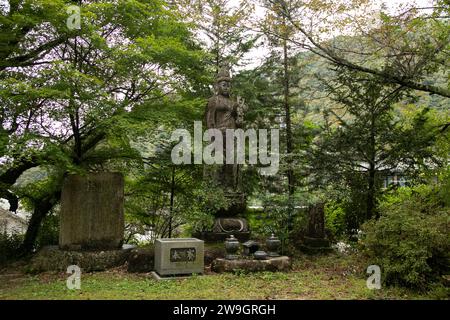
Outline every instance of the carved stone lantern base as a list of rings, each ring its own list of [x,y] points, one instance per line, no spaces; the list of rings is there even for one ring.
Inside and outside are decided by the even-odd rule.
[[[207,231],[199,232],[195,233],[195,237],[202,239],[208,242],[219,242],[224,241],[232,234],[241,242],[247,241],[250,237],[250,233],[249,226],[247,220],[243,218],[231,217],[225,217],[223,218],[216,218],[214,225],[211,231]]]

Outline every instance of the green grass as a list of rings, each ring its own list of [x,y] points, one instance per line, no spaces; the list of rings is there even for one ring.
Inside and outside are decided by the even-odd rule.
[[[66,280],[69,275],[62,273],[44,273],[37,275],[32,275],[14,272],[15,274],[4,273],[0,275],[0,299],[149,299],[153,300],[162,299],[421,299],[433,297],[404,289],[396,288],[383,288],[379,290],[369,290],[366,286],[366,281],[358,261],[351,257],[343,257],[335,255],[314,257],[299,257],[294,260],[293,271],[286,273],[261,273],[247,274],[243,273],[225,274],[218,274],[208,273],[202,276],[193,276],[187,279],[178,280],[156,281],[146,274],[130,274],[121,269],[87,274],[82,274],[81,283],[81,290],[70,290],[66,288]]]

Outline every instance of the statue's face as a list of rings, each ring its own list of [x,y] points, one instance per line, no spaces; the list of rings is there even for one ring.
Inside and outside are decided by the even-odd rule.
[[[228,96],[230,92],[231,86],[229,82],[227,81],[220,81],[218,84],[218,90],[219,94],[226,96]]]

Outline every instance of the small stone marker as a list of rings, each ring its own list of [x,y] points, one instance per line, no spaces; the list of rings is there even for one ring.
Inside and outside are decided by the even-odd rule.
[[[243,255],[248,257],[255,253],[255,252],[259,250],[260,246],[258,242],[251,240],[248,241],[244,243],[243,244]]]
[[[204,272],[204,241],[194,238],[164,238],[155,240],[155,270],[160,276],[194,274],[192,273],[201,274]]]

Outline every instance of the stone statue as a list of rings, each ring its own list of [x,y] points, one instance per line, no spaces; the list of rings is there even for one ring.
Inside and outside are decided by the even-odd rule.
[[[215,87],[216,92],[208,101],[205,114],[206,127],[209,129],[217,129],[221,131],[223,144],[223,154],[224,164],[205,165],[205,179],[210,180],[215,184],[221,187],[230,204],[229,207],[218,210],[215,214],[216,218],[213,229],[209,232],[204,234],[203,238],[206,240],[223,240],[233,234],[242,241],[248,240],[249,234],[249,230],[247,220],[238,216],[245,212],[246,204],[246,199],[244,194],[240,189],[239,166],[236,162],[231,164],[226,164],[226,130],[240,128],[243,124],[243,116],[245,109],[243,102],[239,99],[235,99],[230,95],[231,87],[231,78],[228,68],[224,67],[218,73],[216,78]],[[237,159],[236,154],[234,159]]]
[[[242,103],[230,97],[231,79],[228,68],[224,67],[223,66],[217,75],[215,86],[216,93],[208,100],[205,117],[207,129],[213,128],[221,130],[223,138],[223,147],[224,163],[222,166],[216,167],[216,171],[213,175],[213,179],[226,190],[230,192],[235,191],[238,186],[238,172],[239,168],[237,164],[225,164],[226,154],[226,129],[234,129],[242,127],[244,107]]]

